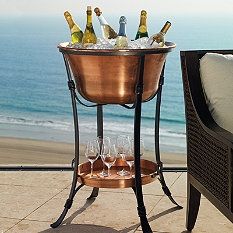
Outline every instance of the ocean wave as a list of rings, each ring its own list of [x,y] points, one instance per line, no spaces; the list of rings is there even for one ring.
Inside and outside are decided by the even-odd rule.
[[[107,112],[106,111],[105,116],[115,118],[113,117],[117,117],[125,119],[133,119],[133,115],[125,114],[121,112],[120,113],[114,112],[115,113],[111,112]],[[185,121],[180,119],[176,119],[168,118],[161,117],[160,120],[162,122],[172,123],[179,124],[185,124]],[[154,121],[155,117],[153,116],[148,116],[142,115],[142,121],[143,119],[146,120],[150,120]],[[88,112],[86,115],[90,115]],[[93,115],[97,114],[94,112],[95,113],[91,115]],[[85,116],[85,113],[84,114]]]
[[[28,118],[18,117],[6,116],[0,115],[0,124],[13,124],[17,125],[34,126],[47,127],[49,128],[58,129],[66,131],[70,131],[73,128],[72,123],[67,122],[63,121],[44,120],[32,119]]]
[[[104,122],[104,130],[107,134],[107,132],[114,133],[117,135],[120,134],[133,134],[134,127],[133,124],[126,123],[112,122]],[[160,136],[162,137],[181,138],[185,138],[185,132],[181,131],[178,131],[174,129],[168,128],[160,128]],[[97,127],[96,123],[92,122],[82,122],[84,123],[80,123],[80,129],[85,132],[88,133],[95,131],[97,128]],[[142,137],[143,135],[148,136],[154,136],[154,129],[150,127],[151,128],[143,126],[142,125],[141,131]]]
[[[68,120],[63,121],[61,120],[48,120],[34,119],[22,117],[18,117],[6,116],[0,115],[0,124],[5,124],[29,126],[44,127],[64,131],[73,131],[73,122],[71,119],[70,123]],[[117,135],[122,134],[128,134],[133,135],[134,125],[126,122],[114,122],[108,120],[104,122],[104,131],[107,136],[108,133]],[[160,134],[161,138],[185,138],[185,132],[171,128],[160,127]],[[79,122],[80,132],[90,134],[97,131],[97,125],[95,121],[85,120]],[[142,136],[150,137],[154,137],[154,127],[141,126],[141,132]]]

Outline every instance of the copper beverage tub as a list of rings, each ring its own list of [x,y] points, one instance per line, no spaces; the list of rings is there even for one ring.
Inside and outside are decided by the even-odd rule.
[[[62,47],[60,44],[58,47],[68,61],[73,74],[78,92],[87,100],[93,102],[101,104],[125,104],[134,103],[135,99],[135,88],[139,77],[140,69],[140,61],[142,56],[145,56],[143,80],[144,81],[142,101],[146,101],[155,94],[157,90],[161,72],[168,52],[175,48],[175,44],[171,42],[166,42],[164,48],[148,49],[137,49],[115,50],[80,49],[76,48]]]

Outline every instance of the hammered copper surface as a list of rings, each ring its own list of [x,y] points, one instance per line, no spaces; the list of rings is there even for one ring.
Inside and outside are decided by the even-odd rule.
[[[100,56],[86,55],[66,54],[70,64],[79,93],[87,100],[97,103],[118,103],[122,104],[127,103],[133,103],[135,99],[135,87],[139,76],[140,64],[140,56]],[[151,54],[145,55],[144,74],[144,81],[143,100],[145,100],[152,96],[157,90],[161,71],[166,57],[165,53],[160,54]]]
[[[118,171],[122,170],[122,168],[129,170],[129,166],[121,159],[118,159],[115,163],[110,169],[111,173],[111,177],[102,177],[99,175],[103,168],[103,164],[102,160],[98,160],[94,162],[94,166],[93,177],[90,177],[90,163],[88,162],[79,165],[78,170],[78,176],[79,174],[78,181],[79,183],[84,184],[88,186],[102,188],[126,188],[135,186],[135,181],[134,177],[130,175],[122,177],[117,174]],[[141,175],[142,185],[144,185],[152,182],[156,179],[157,171],[157,164],[153,162],[146,160],[142,159],[141,162],[141,169],[142,177]]]

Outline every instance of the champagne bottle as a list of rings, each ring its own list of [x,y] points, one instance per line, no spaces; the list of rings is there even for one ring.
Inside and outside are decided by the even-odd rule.
[[[126,25],[127,21],[125,16],[121,16],[119,21],[120,27],[119,26],[119,31],[118,35],[116,39],[115,48],[124,48],[128,46],[128,40],[126,34]]]
[[[167,21],[159,33],[152,35],[148,41],[149,44],[153,46],[154,42],[155,44],[157,43],[159,47],[163,47],[165,43],[165,39],[164,37],[171,25],[172,24],[168,21]]]
[[[146,22],[147,18],[147,13],[144,9],[143,11],[142,9],[140,19],[140,23],[138,29],[135,39],[135,40],[143,37],[148,37],[147,26]]]
[[[106,39],[113,39],[117,37],[117,33],[114,30],[108,23],[104,17],[102,13],[98,7],[97,6],[94,10],[95,14],[96,12],[96,16],[97,16],[101,26],[102,34],[103,38]]]
[[[87,12],[86,10],[87,16],[87,21],[86,26],[83,37],[82,42],[83,46],[86,46],[92,44],[96,44],[97,42],[97,37],[96,37],[92,23],[92,13],[91,6],[87,6]]]
[[[77,43],[81,43],[82,41],[83,33],[80,28],[74,21],[71,15],[68,11],[65,11],[64,13],[65,19],[66,19],[70,29],[71,35],[71,40],[72,44]]]

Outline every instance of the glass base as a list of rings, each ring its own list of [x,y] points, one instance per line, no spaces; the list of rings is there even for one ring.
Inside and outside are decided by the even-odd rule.
[[[118,175],[121,176],[126,176],[130,175],[130,173],[124,169],[122,169],[122,170],[117,172]]]
[[[108,172],[104,170],[103,170],[98,174],[102,177],[107,177],[108,176]]]

